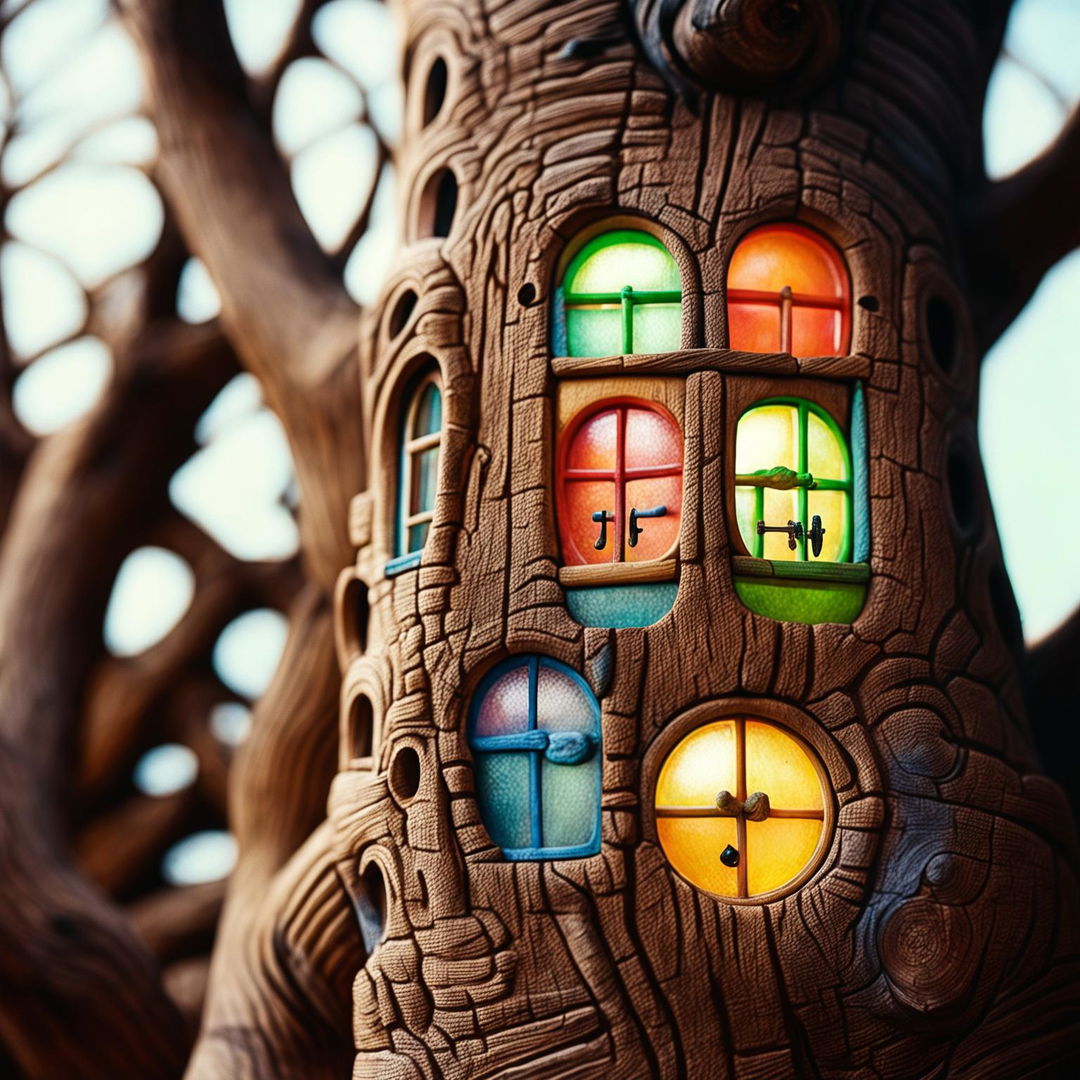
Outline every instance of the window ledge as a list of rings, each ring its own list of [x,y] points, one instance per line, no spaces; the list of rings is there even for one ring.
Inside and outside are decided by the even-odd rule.
[[[871,575],[868,563],[806,562],[762,559],[745,556],[732,556],[733,570],[736,576],[763,579],[772,578],[777,579],[839,583],[866,583]]]
[[[785,353],[753,353],[724,349],[686,349],[677,351],[651,354],[616,355],[602,357],[557,357],[552,360],[552,369],[557,376],[585,376],[652,373],[685,374],[706,369],[732,374],[767,374],[793,376],[813,376],[838,379],[869,379],[871,364],[870,358],[863,355],[830,356],[797,358]]]
[[[384,572],[387,577],[391,577],[415,568],[421,563],[422,551],[416,551],[395,557],[386,563]]]
[[[623,563],[597,564],[560,567],[558,575],[560,584],[567,587],[608,586],[613,585],[671,581],[675,579],[677,563],[673,558],[640,563]]]

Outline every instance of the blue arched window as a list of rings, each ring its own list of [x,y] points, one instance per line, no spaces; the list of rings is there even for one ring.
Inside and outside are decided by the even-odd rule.
[[[599,705],[584,679],[564,664],[540,656],[516,657],[496,667],[478,687],[469,715],[469,740],[475,763],[477,801],[487,832],[509,860],[583,857],[600,851],[601,741]]]

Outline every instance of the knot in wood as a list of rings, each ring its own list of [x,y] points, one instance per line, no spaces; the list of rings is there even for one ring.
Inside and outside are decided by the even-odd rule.
[[[741,817],[749,821],[761,822],[767,819],[770,811],[770,804],[768,795],[762,792],[752,793],[743,803],[725,789],[718,792],[715,802],[720,816]]]

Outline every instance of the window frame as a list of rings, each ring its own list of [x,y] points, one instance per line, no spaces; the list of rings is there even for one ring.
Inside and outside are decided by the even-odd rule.
[[[499,848],[507,861],[532,861],[590,857],[601,851],[601,813],[603,797],[603,738],[600,705],[592,689],[582,675],[561,661],[539,654],[520,654],[505,659],[488,671],[478,684],[470,700],[467,723],[467,743],[475,762],[476,753],[530,753],[529,788],[526,794],[531,844],[523,848]],[[538,708],[539,673],[542,666],[570,677],[583,692],[592,712],[592,732],[581,732],[593,741],[593,751],[586,760],[566,767],[595,767],[599,772],[598,794],[594,826],[590,840],[582,844],[563,847],[549,847],[542,844],[543,790],[541,776],[541,759],[547,747],[543,732],[536,728]],[[488,693],[504,674],[523,667],[528,667],[528,725],[524,730],[503,735],[477,736],[475,730],[481,709]],[[492,836],[476,793],[477,808],[485,830]]]

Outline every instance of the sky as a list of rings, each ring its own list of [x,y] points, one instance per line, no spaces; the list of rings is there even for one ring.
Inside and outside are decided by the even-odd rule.
[[[12,127],[0,160],[5,183],[19,189],[5,211],[6,240],[0,248],[0,296],[10,340],[27,365],[15,384],[15,409],[29,428],[42,434],[57,430],[89,408],[109,379],[112,361],[105,344],[82,331],[86,290],[113,280],[153,249],[163,221],[160,198],[143,171],[155,154],[154,128],[137,114],[144,97],[134,48],[110,18],[108,0],[34,0],[5,35],[0,61],[8,85],[0,85],[0,133]],[[1026,309],[989,354],[984,365],[978,433],[1008,566],[1029,642],[1047,634],[1080,603],[1080,565],[1070,541],[1080,530],[1071,460],[1080,390],[1080,252],[1053,268]],[[401,112],[394,28],[386,9],[374,0],[331,0],[316,17],[313,35],[324,57],[299,60],[287,71],[272,112],[275,137],[287,159],[297,200],[317,239],[329,250],[342,241],[372,185],[377,186],[374,226],[346,263],[346,285],[358,302],[373,302],[398,240],[393,170],[375,173],[375,140],[364,113],[391,145],[399,135]],[[197,453],[173,476],[171,501],[240,559],[285,559],[297,550],[292,469],[281,425],[262,403],[256,380],[242,374],[226,387],[199,423]],[[1080,94],[1080,0],[1019,0],[988,95],[984,129],[988,171],[1005,176],[1049,145]],[[194,582],[184,560],[158,547],[134,552],[118,574],[104,627],[105,642],[116,655],[135,655],[165,635],[190,604]],[[283,615],[264,609],[245,613],[226,628],[214,649],[215,664],[224,682],[246,701],[257,698],[271,678],[286,637]],[[253,73],[270,63],[299,0],[225,0],[241,62]],[[202,265],[192,259],[181,280],[177,310],[192,323],[216,315],[217,297]],[[184,747],[165,748],[136,775],[144,790],[159,790],[190,775]],[[234,705],[214,717],[224,742],[242,739],[248,720],[243,706]],[[228,842],[213,836],[203,844],[219,869],[228,862]],[[166,870],[183,878],[184,852]],[[1,0],[0,10],[10,10],[22,0]]]

